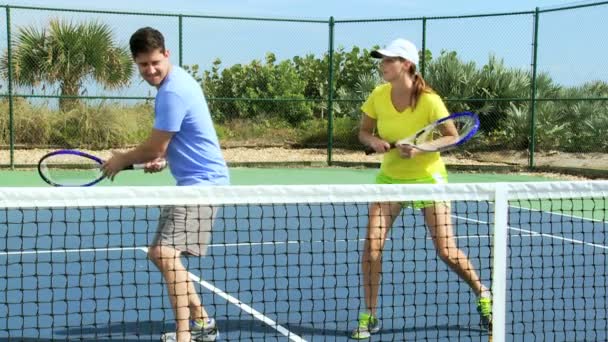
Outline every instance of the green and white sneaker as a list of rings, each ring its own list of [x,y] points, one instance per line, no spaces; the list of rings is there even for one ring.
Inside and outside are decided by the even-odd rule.
[[[479,298],[477,301],[477,310],[480,315],[481,319],[481,324],[485,329],[492,330],[492,298]]]
[[[367,339],[371,337],[371,334],[376,333],[380,330],[380,322],[377,318],[372,315],[368,313],[361,313],[359,317],[358,328],[354,329],[351,335],[351,338],[356,339]]]
[[[194,342],[210,341],[214,341],[218,338],[219,334],[217,329],[215,320],[211,318],[206,321],[204,320],[195,320],[190,322],[191,334],[191,341]],[[172,342],[177,341],[176,334],[175,332],[169,332],[161,335],[161,341],[166,342]]]

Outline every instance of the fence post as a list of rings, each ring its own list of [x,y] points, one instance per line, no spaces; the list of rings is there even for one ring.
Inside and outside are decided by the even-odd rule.
[[[425,75],[426,63],[426,32],[427,18],[423,16],[422,23],[422,46],[421,55],[420,72],[423,78],[427,75]]]
[[[10,8],[7,4],[6,9],[7,42],[8,78],[8,85],[9,117],[9,142],[10,164],[10,168],[14,169],[15,165],[14,154],[15,145],[14,118],[13,88],[12,51],[11,28],[10,12]]]
[[[536,108],[537,100],[536,102],[537,86],[537,69],[538,47],[538,38],[539,16],[539,8],[536,6],[534,16],[534,24],[533,47],[532,73],[531,90],[530,113],[530,121],[529,119],[530,128],[529,160],[528,165],[529,168],[535,168],[534,152],[535,154],[535,122]]]
[[[183,16],[179,14],[178,19],[178,32],[179,40],[178,38],[179,44],[179,66],[183,68]]]
[[[333,133],[333,97],[334,93],[333,86],[333,72],[334,74],[333,65],[334,39],[334,29],[335,23],[334,18],[332,15],[329,20],[329,31],[328,72],[328,96],[327,100],[328,116],[328,137],[327,158],[327,162],[328,166],[332,166]]]

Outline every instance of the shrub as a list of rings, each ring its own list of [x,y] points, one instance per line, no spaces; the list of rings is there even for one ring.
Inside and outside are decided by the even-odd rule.
[[[340,117],[333,120],[333,147],[352,148],[356,149],[361,147],[358,137],[359,120],[351,117]],[[321,120],[312,120],[299,127],[299,144],[303,146],[317,147],[322,146],[327,146],[329,141],[328,134],[328,125],[327,121]]]

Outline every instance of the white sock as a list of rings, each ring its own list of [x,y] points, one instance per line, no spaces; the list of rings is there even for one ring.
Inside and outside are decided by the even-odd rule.
[[[479,298],[492,298],[492,295],[490,289],[489,289],[484,286],[482,286],[482,290],[479,296]]]

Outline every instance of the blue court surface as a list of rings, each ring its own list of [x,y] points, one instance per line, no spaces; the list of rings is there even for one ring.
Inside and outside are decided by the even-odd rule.
[[[0,210],[0,340],[40,341],[61,340],[158,340],[161,332],[174,330],[173,315],[160,274],[146,258],[146,247],[151,240],[158,220],[159,208],[109,208]],[[363,307],[360,273],[360,263],[367,222],[367,204],[318,205],[228,206],[221,208],[214,226],[213,240],[206,257],[184,259],[207,310],[216,318],[222,341],[346,341]],[[538,211],[512,204],[509,216],[509,256],[506,328],[507,340],[608,340],[607,291],[608,286],[606,221],[583,217],[577,213]],[[467,285],[438,258],[420,212],[405,208],[390,233],[383,257],[383,274],[378,313],[383,328],[371,341],[443,340],[448,341],[488,341],[489,333],[480,327],[474,295]],[[484,284],[490,286],[493,206],[485,202],[454,202],[451,207],[457,244],[468,256]]]

